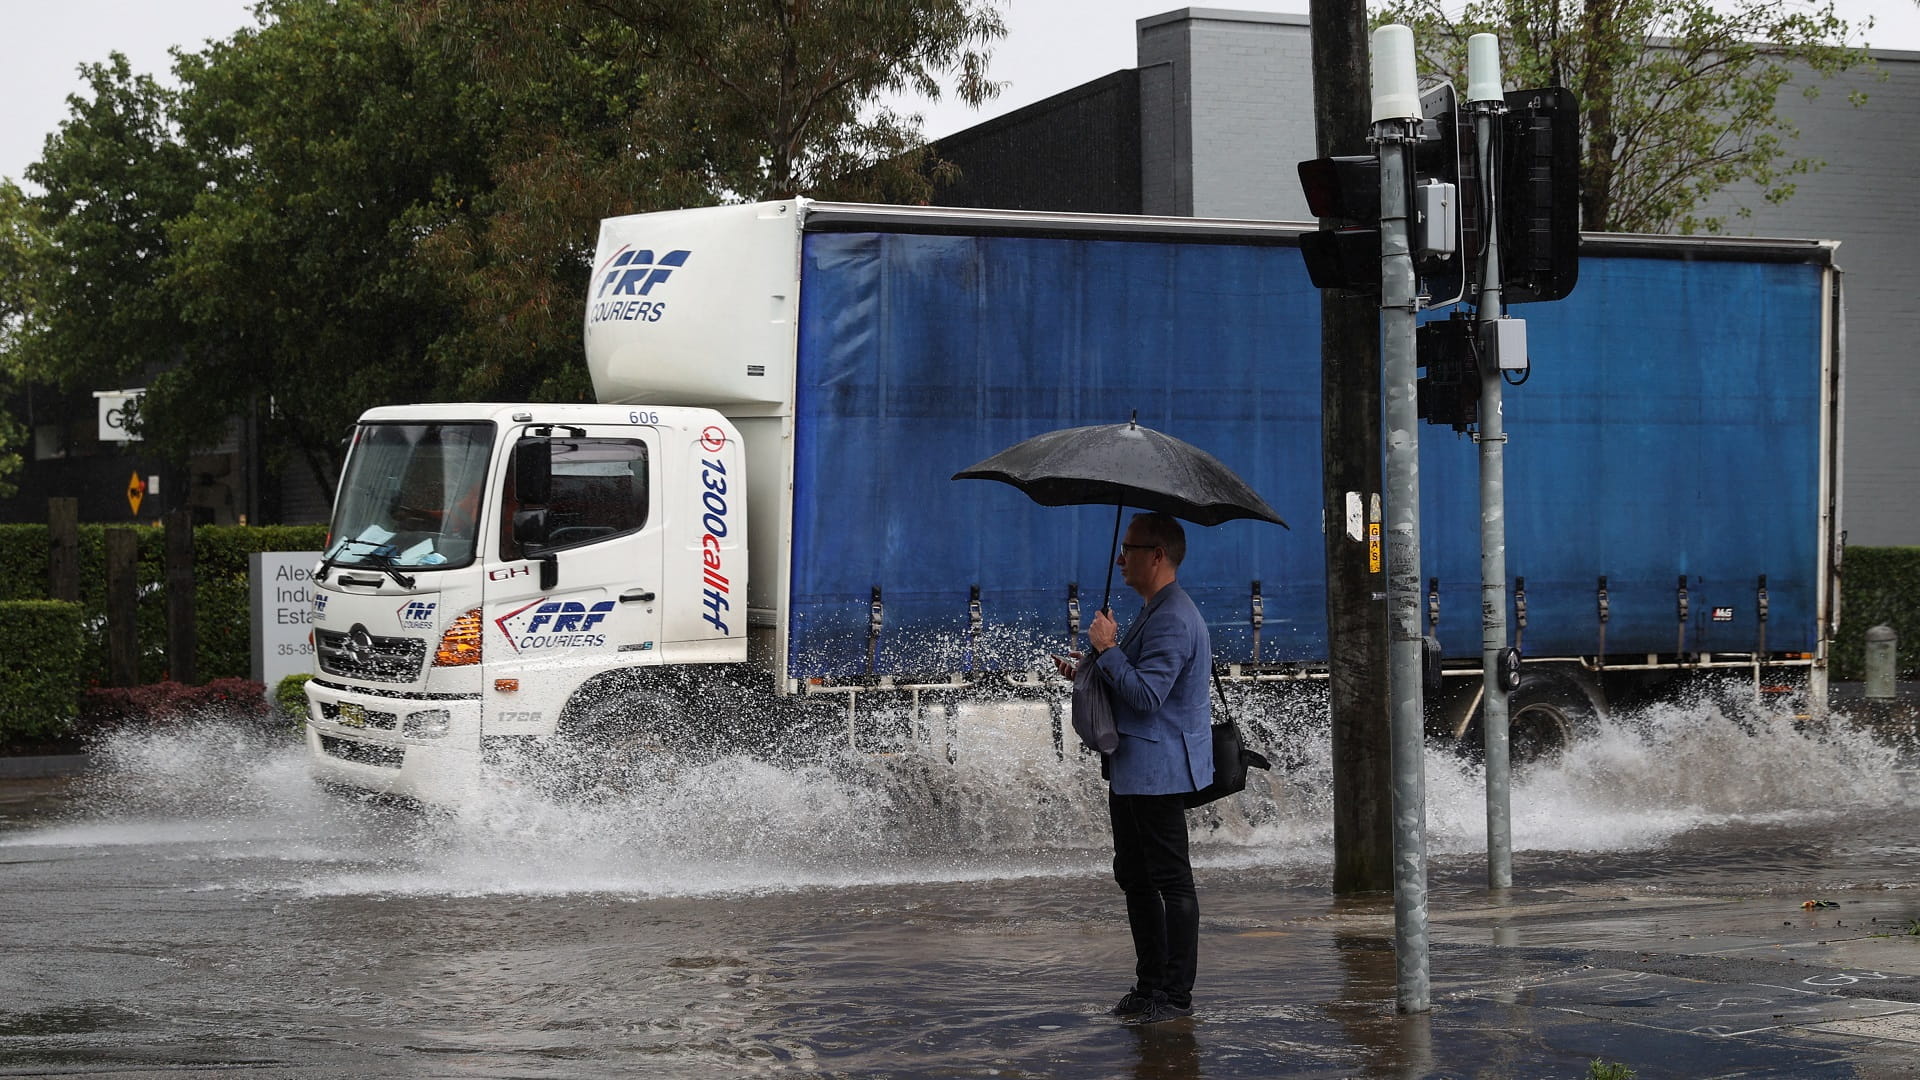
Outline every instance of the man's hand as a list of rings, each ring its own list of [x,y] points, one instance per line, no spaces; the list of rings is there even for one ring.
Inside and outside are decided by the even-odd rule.
[[[1073,679],[1077,665],[1083,654],[1079,651],[1072,651],[1068,657],[1064,657],[1057,654],[1051,656],[1057,671],[1064,678]]]
[[[1089,641],[1096,650],[1104,651],[1117,645],[1117,625],[1109,609],[1102,609],[1096,615],[1088,630]]]

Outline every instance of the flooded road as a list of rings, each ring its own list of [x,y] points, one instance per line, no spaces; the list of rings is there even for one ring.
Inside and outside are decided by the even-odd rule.
[[[442,815],[358,802],[316,788],[299,747],[216,724],[113,741],[90,777],[0,787],[0,887],[8,925],[0,972],[0,1072],[37,1074],[507,1077],[905,1076],[1186,1077],[1397,1075],[1409,1052],[1391,1014],[1390,905],[1330,897],[1331,838],[1325,736],[1306,723],[1297,740],[1303,764],[1194,824],[1203,924],[1198,1023],[1146,1030],[1119,1026],[1103,1012],[1127,985],[1132,959],[1119,895],[1107,875],[1104,798],[1093,765],[1077,757],[1062,764],[1019,738],[971,746],[955,765],[912,754],[785,767],[730,759],[681,774],[653,792],[580,807],[504,790]],[[1620,724],[1518,782],[1514,800],[1515,883],[1530,896],[1908,896],[1920,878],[1920,816],[1912,774],[1896,753],[1851,730],[1803,730],[1790,720],[1671,709]],[[1438,752],[1427,761],[1435,914],[1484,896],[1484,813],[1478,772]],[[1332,1018],[1347,1034],[1338,1048],[1305,1037]]]

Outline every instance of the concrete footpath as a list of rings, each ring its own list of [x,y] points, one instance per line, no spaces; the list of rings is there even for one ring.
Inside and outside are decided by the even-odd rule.
[[[1830,893],[1837,906],[1806,908],[1799,896],[1738,899],[1682,896],[1610,896],[1581,889],[1449,901],[1430,920],[1431,1012],[1423,1016],[1394,1015],[1391,914],[1377,910],[1334,913],[1278,929],[1315,953],[1315,929],[1331,934],[1334,950],[1373,955],[1341,958],[1348,975],[1334,1002],[1290,1010],[1297,1023],[1285,1025],[1300,1054],[1285,1076],[1584,1077],[1595,1060],[1622,1065],[1639,1077],[1887,1077],[1920,1075],[1920,898],[1882,890]],[[1202,1012],[1194,1036],[1211,1045],[1233,1028],[1242,1039],[1269,1041],[1276,1035],[1271,1011],[1262,1025],[1225,1003],[1272,996],[1272,987],[1241,981],[1232,962],[1210,964],[1208,995],[1223,1005]],[[1184,1071],[1172,1060],[1145,1075],[1214,1075],[1211,1060]]]

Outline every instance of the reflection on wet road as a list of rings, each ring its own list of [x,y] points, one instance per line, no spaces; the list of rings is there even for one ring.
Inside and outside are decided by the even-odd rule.
[[[1145,1029],[1119,1026],[1103,1011],[1126,985],[1131,956],[1118,894],[1107,878],[1103,796],[1091,765],[984,746],[952,767],[910,755],[779,767],[736,759],[689,771],[644,794],[579,806],[503,790],[446,815],[361,803],[315,789],[299,749],[213,726],[117,740],[91,778],[13,785],[0,794],[0,866],[9,916],[0,980],[0,1071],[76,1074],[250,1069],[270,1076],[903,1076],[1194,1077],[1425,1075],[1437,1059],[1426,1022],[1394,1017],[1386,903],[1332,899],[1324,734],[1300,736],[1308,763],[1197,824],[1204,931],[1199,1021]],[[1896,755],[1857,734],[1800,731],[1788,720],[1743,723],[1676,710],[1611,731],[1523,779],[1515,794],[1516,878],[1535,892],[1717,895],[1904,888],[1916,882],[1915,812]],[[1483,820],[1477,774],[1438,754],[1427,765],[1437,912],[1479,892]],[[1491,983],[1516,977],[1491,953],[1468,958]]]

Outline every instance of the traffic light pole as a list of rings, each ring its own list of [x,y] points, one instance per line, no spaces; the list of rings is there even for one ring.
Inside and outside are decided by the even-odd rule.
[[[1416,316],[1419,302],[1412,246],[1410,168],[1421,115],[1415,84],[1412,32],[1399,25],[1380,27],[1374,35],[1373,141],[1380,160],[1381,305],[1389,592],[1389,679],[1391,727],[1397,1011],[1406,1015],[1430,1010],[1422,700],[1423,640],[1420,613],[1420,575]]]
[[[1506,107],[1500,83],[1497,40],[1491,33],[1470,38],[1468,99],[1475,127],[1479,181],[1482,185],[1482,234],[1485,239],[1476,309],[1481,335],[1479,430],[1483,687],[1481,712],[1485,761],[1489,889],[1504,889],[1512,886],[1509,699],[1502,656],[1507,647],[1506,536],[1504,514],[1504,466],[1503,369],[1487,343],[1502,312],[1502,269],[1500,263],[1495,136]]]

